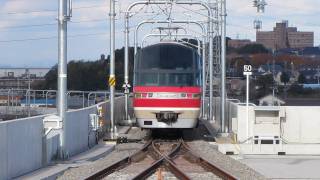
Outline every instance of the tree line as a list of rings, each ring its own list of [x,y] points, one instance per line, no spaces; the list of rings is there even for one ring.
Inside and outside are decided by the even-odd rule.
[[[104,55],[101,55],[101,58],[95,61],[82,60],[78,61],[73,60],[69,62],[67,66],[68,70],[67,75],[68,78],[67,83],[69,90],[92,91],[103,90],[109,90],[108,80],[109,76],[110,60],[110,55],[106,59]],[[123,85],[124,77],[124,48],[115,50],[115,62],[116,84],[116,90],[121,90]],[[34,84],[33,88],[38,89],[57,89],[57,77],[58,67],[56,64],[45,76],[45,80]],[[129,69],[130,77],[129,81],[132,82],[133,76],[133,56],[134,50],[131,46],[129,49]]]

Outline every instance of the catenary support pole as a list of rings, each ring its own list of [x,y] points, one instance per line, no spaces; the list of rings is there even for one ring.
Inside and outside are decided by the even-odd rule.
[[[221,118],[221,133],[228,133],[228,123],[226,122],[225,115],[226,95],[226,15],[227,17],[226,10],[226,0],[222,0],[221,3],[221,10],[222,8],[221,17],[221,106],[221,110],[220,114]]]
[[[131,87],[129,83],[129,21],[127,21],[129,20],[125,21],[125,37],[126,35],[125,42],[125,52],[124,73],[124,85],[123,85],[125,97],[125,116],[127,123],[131,124],[131,123],[128,110],[129,108],[129,101],[130,87]],[[126,12],[126,14],[125,18],[128,19],[129,19],[129,12]]]
[[[59,58],[58,67],[58,97],[57,95],[58,101],[57,108],[58,114],[62,122],[62,132],[60,142],[61,149],[60,150],[60,158],[64,159],[67,158],[66,145],[66,136],[68,128],[67,125],[66,121],[67,101],[67,22],[69,19],[67,12],[68,14],[68,0],[59,0],[59,4],[58,27],[58,60]]]
[[[206,103],[205,99],[206,95],[206,70],[206,47],[207,49],[206,42],[206,37],[203,32],[202,49],[202,98],[201,103],[202,101],[201,110],[201,115],[202,119],[206,119],[207,118],[206,113]]]
[[[214,109],[213,96],[213,75],[214,77],[213,73],[214,69],[213,66],[214,62],[213,55],[213,32],[213,26],[211,22],[210,26],[209,35],[209,121],[213,121],[214,120],[213,113]],[[208,20],[211,21],[213,20]]]
[[[110,96],[110,112],[111,126],[110,131],[112,138],[115,138],[116,132],[114,115],[114,111],[115,101],[114,102],[115,96],[115,85],[116,81],[115,76],[115,15],[116,17],[115,10],[115,0],[110,0],[110,14],[109,12],[110,20],[110,74],[109,78]]]

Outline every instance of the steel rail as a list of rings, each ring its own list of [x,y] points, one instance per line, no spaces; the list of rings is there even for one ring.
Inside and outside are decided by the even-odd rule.
[[[127,166],[128,165],[138,157],[148,149],[152,142],[153,141],[148,141],[143,147],[132,155],[131,156],[127,156],[120,160],[116,162],[110,166],[104,169],[93,174],[88,177],[84,178],[87,180],[91,180],[102,179],[106,176],[114,172],[121,167]]]
[[[181,170],[175,162],[176,158],[181,156],[188,161],[186,157],[183,156],[183,154],[188,153],[189,156],[192,156],[192,159],[195,159],[195,164],[197,164],[204,169],[225,180],[235,180],[239,179],[234,176],[216,165],[211,163],[199,156],[181,139],[175,147],[166,154],[162,153],[156,146],[157,141],[151,140],[145,144],[142,148],[132,155],[124,158],[114,163],[110,166],[84,179],[89,180],[102,179],[118,170],[122,169],[129,166],[132,162],[136,162],[147,154],[148,149],[151,148],[157,157],[159,156],[159,158],[154,158],[156,160],[150,165],[144,169],[131,179],[136,180],[146,179],[152,175],[162,166],[168,169],[173,175],[179,179],[187,180],[191,179],[185,172]],[[184,153],[178,155],[182,150]]]
[[[178,145],[172,150],[170,151],[168,155],[166,154],[161,153],[156,147],[155,145],[155,141],[152,142],[152,146],[154,150],[161,158],[150,166],[142,171],[137,175],[133,178],[133,180],[137,180],[146,179],[153,174],[154,174],[157,169],[162,165],[166,166],[178,179],[188,180],[192,179],[187,175],[183,172],[183,171],[179,169],[171,159],[169,156],[172,156],[178,152],[181,147],[182,143],[182,141],[180,140]]]
[[[191,178],[175,165],[175,164],[171,159],[171,157],[175,155],[177,153],[178,153],[181,148],[183,141],[184,140],[179,140],[179,142],[178,146],[176,146],[168,155],[164,154],[162,154],[161,152],[156,149],[159,154],[160,152],[162,156],[163,156],[168,164],[167,165],[168,167],[171,171],[178,179],[182,179],[186,180],[191,179]]]
[[[183,149],[184,147],[192,157],[193,156],[202,167],[208,169],[216,175],[225,180],[236,180],[240,178],[237,178],[230,173],[215,165],[206,160],[199,156],[195,154],[185,142],[182,142]]]

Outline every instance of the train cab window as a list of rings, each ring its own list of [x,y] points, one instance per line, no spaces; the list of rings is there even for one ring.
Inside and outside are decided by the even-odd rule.
[[[140,51],[139,57],[140,61],[140,69],[150,69],[154,68],[165,69],[176,69],[177,67],[185,69],[192,68],[194,63],[193,60],[194,58],[192,49],[182,46],[178,46],[174,44],[169,44],[171,45],[159,45],[151,46],[141,50]]]
[[[143,85],[150,86],[154,86],[158,85],[158,77],[156,73],[145,73],[144,76],[143,81],[146,83]]]
[[[140,50],[137,54],[135,60],[135,80],[134,84],[144,86],[196,86],[200,85],[200,66],[199,64],[200,58],[196,50],[186,46],[177,44],[158,44],[147,47]]]

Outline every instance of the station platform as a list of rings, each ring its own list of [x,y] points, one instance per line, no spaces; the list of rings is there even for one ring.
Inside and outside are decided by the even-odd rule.
[[[320,156],[287,156],[265,155],[247,155],[238,159],[238,160],[259,172],[267,178],[275,180],[282,179],[280,180],[289,179],[320,179],[320,173],[319,169],[320,165]]]
[[[30,180],[39,179],[55,179],[65,171],[70,168],[73,168],[85,165],[92,163],[96,160],[101,158],[107,155],[113,151],[116,144],[116,142],[114,141],[103,141],[103,139],[102,138],[97,145],[87,151],[84,152],[72,157],[65,161],[57,161],[51,165],[32,172],[22,176],[15,178],[18,179]],[[117,127],[119,135],[124,134],[129,131],[130,127],[128,126],[120,126],[122,127]],[[108,133],[105,137],[109,137]]]

